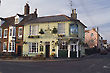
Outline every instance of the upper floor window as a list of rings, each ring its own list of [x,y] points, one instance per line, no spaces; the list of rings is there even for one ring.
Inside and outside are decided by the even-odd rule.
[[[29,52],[32,53],[36,53],[38,50],[38,43],[29,43]]]
[[[7,42],[4,42],[3,45],[3,52],[6,52],[7,48]]]
[[[22,37],[23,31],[23,27],[19,27],[18,32],[18,37]]]
[[[24,19],[18,15],[15,17],[15,24],[17,24]]]
[[[65,34],[65,23],[58,23],[58,34]]]
[[[9,36],[15,36],[16,30],[16,28],[14,27],[10,27],[9,32]]]
[[[74,34],[78,33],[78,25],[70,24],[70,34]]]
[[[0,28],[0,38],[2,38],[2,28]]]
[[[10,36],[12,36],[12,29],[10,29]]]
[[[9,29],[4,29],[4,38],[7,38],[8,30]]]
[[[28,34],[33,35],[38,35],[39,31],[39,29],[38,25],[30,25],[30,33]]]

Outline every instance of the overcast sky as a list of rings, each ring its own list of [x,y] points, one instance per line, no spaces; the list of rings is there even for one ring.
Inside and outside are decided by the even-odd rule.
[[[99,27],[99,31],[102,36],[109,41],[110,44],[109,38],[110,36],[110,8],[110,0],[72,0],[73,4],[72,8],[76,8],[77,10],[78,15],[78,19],[82,21],[89,29],[93,27],[97,27],[97,26]],[[2,0],[0,8],[0,16],[3,17],[7,17],[16,15],[18,13],[23,14],[24,12],[24,6],[27,1],[28,1],[28,4],[29,2],[31,8],[31,12],[34,12],[35,8],[39,9],[38,10],[38,15],[41,16],[53,15],[60,14],[65,14],[69,16],[70,16],[71,12],[71,8],[69,4],[70,2],[70,0]]]

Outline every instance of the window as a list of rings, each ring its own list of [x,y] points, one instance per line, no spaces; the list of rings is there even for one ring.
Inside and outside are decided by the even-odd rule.
[[[16,32],[16,28],[14,26],[13,28],[13,36],[15,37]]]
[[[10,41],[9,46],[8,52],[15,52],[15,42],[11,42]]]
[[[9,44],[9,51],[11,51],[11,46],[12,46],[10,42]]]
[[[22,37],[23,29],[22,27],[19,27],[18,32],[18,37]]]
[[[58,34],[65,34],[65,23],[58,23]]]
[[[78,33],[78,25],[70,24],[70,34],[74,34]]]
[[[18,24],[19,22],[19,18],[15,18],[15,24]]]
[[[43,51],[43,45],[40,45],[40,51]]]
[[[2,38],[2,28],[0,28],[0,38]]]
[[[7,48],[7,42],[4,42],[3,45],[3,52],[6,52]]]
[[[15,42],[12,42],[12,52],[15,52]]]
[[[7,38],[8,30],[9,29],[4,29],[4,38]]]
[[[36,53],[38,49],[38,43],[29,43],[29,52],[32,53]]]
[[[12,36],[12,29],[10,29],[10,36]]]
[[[38,25],[30,25],[30,35],[38,35],[39,31]]]

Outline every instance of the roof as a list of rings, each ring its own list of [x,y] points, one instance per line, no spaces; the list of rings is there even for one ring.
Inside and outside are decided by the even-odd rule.
[[[48,22],[46,23],[51,22],[58,22],[71,21],[75,21],[79,23],[85,27],[86,29],[86,27],[83,23],[78,20],[76,20],[70,19],[72,18],[65,15],[60,15],[48,16],[40,17],[36,17],[37,15],[33,13],[31,14],[30,14],[26,16],[20,14],[16,14],[19,16],[23,18],[23,19],[20,23],[15,25],[15,16],[10,17],[6,18],[5,17],[5,22],[0,26],[3,27],[7,27],[11,25],[15,26],[24,25],[36,23],[45,23]]]
[[[65,15],[52,15],[54,16],[49,16],[39,17],[36,19],[34,19],[26,23],[25,25],[28,24],[40,23],[44,23],[48,22],[46,23],[51,22],[57,22],[70,21],[76,21],[80,23],[86,28],[86,27],[83,23],[78,20],[72,20],[71,17],[69,17]]]
[[[30,14],[26,16],[18,14],[17,15],[21,17],[23,17],[23,19],[20,23],[15,25],[15,16],[10,17],[6,18],[4,18],[4,22],[5,21],[1,26],[2,27],[9,27],[10,25],[14,26],[23,25],[27,22],[33,19],[35,19],[36,15],[33,13],[31,14]]]

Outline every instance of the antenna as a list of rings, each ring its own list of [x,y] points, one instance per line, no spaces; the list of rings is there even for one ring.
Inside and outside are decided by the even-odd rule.
[[[73,9],[73,4],[72,0],[69,0],[70,4],[69,2],[71,10]]]

